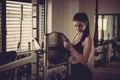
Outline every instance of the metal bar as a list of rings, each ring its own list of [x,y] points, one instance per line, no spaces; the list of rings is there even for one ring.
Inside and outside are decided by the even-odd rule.
[[[47,56],[48,51],[47,48],[48,41],[47,43],[48,38],[47,40],[47,34],[45,34],[44,41],[44,48],[45,48],[44,52],[43,56],[44,54],[43,59],[43,63],[44,61],[43,68],[44,73],[43,71],[44,80],[48,80],[48,71],[47,73],[48,68],[47,59],[48,61]]]
[[[47,20],[48,16],[47,18],[48,10],[48,0],[45,0],[45,4],[44,8],[45,6],[44,13],[44,19],[45,17],[44,23],[45,27],[44,32],[44,34],[47,34]]]
[[[45,16],[44,14],[45,18],[45,20],[44,21],[46,22],[44,22],[45,26],[44,30],[45,28],[44,33],[45,34],[44,37],[45,35],[44,40],[44,49],[45,47],[44,54],[44,58],[43,56],[44,60],[44,74],[43,72],[44,76],[43,74],[44,78],[44,80],[48,80],[48,71],[47,73],[48,69],[48,67],[47,60],[48,62],[47,56],[48,50],[47,46],[48,42],[47,39],[48,41],[47,37],[48,39],[47,32],[47,16],[48,6],[48,2],[49,1],[45,0],[45,12],[44,10]]]
[[[0,67],[0,72],[6,71],[12,69],[16,68],[23,65],[27,64],[32,62],[33,54],[32,52],[31,55],[27,57],[14,61],[1,66]]]
[[[36,0],[36,25],[37,31],[36,32],[37,36],[36,34],[37,38],[37,42],[39,43],[39,31],[40,33],[39,28],[39,0]]]
[[[94,39],[94,47],[97,47],[98,45],[98,0],[96,0],[96,5],[95,18],[95,26]]]
[[[34,16],[35,16],[36,22],[36,26],[33,27],[36,27],[36,39],[39,45],[39,0],[32,0],[33,7],[35,7],[36,12]],[[39,51],[36,55],[36,80],[39,80]]]
[[[2,22],[1,20],[2,26],[2,53],[6,53],[6,0],[2,0],[1,3],[2,1]]]

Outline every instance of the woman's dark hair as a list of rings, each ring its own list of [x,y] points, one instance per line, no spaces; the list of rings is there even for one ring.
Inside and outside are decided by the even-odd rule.
[[[84,37],[83,35],[84,38],[88,36],[90,34],[89,29],[89,21],[88,17],[86,13],[82,12],[83,13],[76,13],[73,18],[73,21],[80,21],[85,23],[86,21],[87,23],[86,28],[84,32]]]

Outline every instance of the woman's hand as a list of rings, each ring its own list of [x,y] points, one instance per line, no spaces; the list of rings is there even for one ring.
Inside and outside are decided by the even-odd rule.
[[[69,51],[73,48],[71,43],[69,42],[64,41],[63,44],[65,48],[69,50]]]

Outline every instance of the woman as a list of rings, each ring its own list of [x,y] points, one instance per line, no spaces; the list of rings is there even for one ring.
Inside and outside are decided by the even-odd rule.
[[[90,70],[87,65],[88,59],[90,55],[92,46],[90,45],[92,45],[92,41],[89,30],[89,21],[88,16],[84,13],[76,13],[73,18],[73,23],[76,29],[77,33],[72,42],[73,43],[67,42],[64,41],[64,47],[68,49],[71,53],[72,58],[71,63],[71,79],[74,80],[92,80],[92,74]]]

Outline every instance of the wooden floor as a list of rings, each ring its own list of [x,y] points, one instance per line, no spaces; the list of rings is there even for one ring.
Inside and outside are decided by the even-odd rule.
[[[106,67],[99,67],[95,69],[92,70],[93,74],[93,80],[120,80],[120,62],[111,62],[107,64]]]

